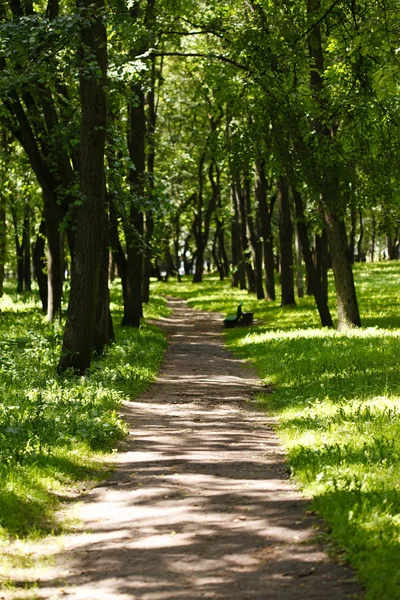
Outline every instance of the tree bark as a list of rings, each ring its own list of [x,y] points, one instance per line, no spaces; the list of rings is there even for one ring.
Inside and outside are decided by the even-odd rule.
[[[376,233],[376,218],[374,212],[372,212],[371,225],[371,252],[370,250],[371,258],[371,262],[374,262],[375,254]]]
[[[24,211],[23,233],[22,237],[23,257],[23,277],[24,289],[27,291],[31,291],[31,256],[30,233],[30,208],[28,202],[25,204]]]
[[[133,167],[129,171],[129,180],[132,197],[130,211],[129,222],[125,229],[127,244],[127,260],[126,283],[124,294],[124,312],[122,325],[139,328],[142,315],[143,317],[142,296],[143,266],[143,247],[144,217],[141,206],[144,194],[145,160],[145,145],[146,127],[144,103],[145,99],[141,84],[139,83],[132,86],[131,95],[136,97],[136,102],[131,101],[128,106],[129,122],[128,148]]]
[[[309,244],[307,226],[305,219],[302,197],[296,188],[292,185],[292,191],[295,203],[298,236],[299,236],[303,256],[306,267],[308,279],[310,280],[313,293],[320,317],[322,326],[333,327],[333,323],[328,306],[326,297],[314,263],[312,253]]]
[[[295,241],[296,263],[296,280],[297,294],[298,298],[304,298],[304,280],[303,275],[302,252],[302,245],[301,240],[299,234],[299,230],[296,226],[295,233]]]
[[[357,262],[364,262],[365,255],[364,255],[362,251],[362,247],[364,232],[363,221],[363,217],[361,207],[359,210],[359,223],[360,227],[359,232],[359,237],[357,243]]]
[[[243,254],[240,234],[239,217],[238,197],[237,196],[235,183],[231,183],[230,189],[231,207],[231,242],[232,264],[232,287],[239,287],[243,290],[246,289],[246,282],[243,259]]]
[[[328,244],[328,239],[325,227],[320,234],[315,235],[314,243],[315,261],[315,265],[318,278],[321,284],[325,300],[328,301],[328,270],[330,266],[330,260]]]
[[[248,290],[251,292],[255,292],[255,276],[252,264],[251,263],[251,250],[248,237],[247,236],[247,216],[245,194],[238,176],[235,183],[235,189],[237,197],[237,203],[239,211],[239,225],[241,244],[244,268],[246,276]]]
[[[250,179],[246,178],[244,182],[243,190],[245,199],[245,204],[248,239],[249,239],[253,258],[254,268],[255,290],[258,299],[264,299],[265,297],[263,285],[263,250],[262,241],[257,234],[257,230],[254,221],[251,204],[251,186]]]
[[[18,222],[16,209],[12,206],[12,212],[14,231],[15,248],[16,252],[17,274],[17,293],[22,293],[23,289],[23,246],[20,241],[19,232]]]
[[[78,10],[86,12],[86,22],[81,31],[81,45],[80,95],[82,112],[80,152],[80,187],[83,201],[78,214],[75,255],[72,266],[70,297],[59,368],[62,372],[69,368],[79,373],[83,373],[90,367],[94,332],[101,261],[103,255],[105,230],[104,225],[105,195],[104,165],[105,137],[107,120],[106,83],[107,74],[107,39],[103,18],[104,0],[96,0],[95,4],[88,0],[78,0]],[[89,51],[98,69],[88,73],[83,61]]]
[[[147,137],[148,152],[147,157],[147,185],[148,191],[151,201],[154,201],[155,153],[155,134],[157,117],[155,100],[156,70],[155,57],[151,58],[151,78],[150,89],[147,95],[148,116]],[[153,210],[149,208],[146,212],[144,247],[143,282],[143,302],[148,304],[150,296],[150,283],[152,250],[152,239],[154,231],[154,223]]]
[[[40,226],[33,249],[32,256],[33,260],[35,277],[38,283],[40,300],[42,304],[43,312],[47,312],[48,292],[48,280],[45,272],[46,270],[45,244],[46,240],[46,221],[42,218]]]
[[[255,195],[259,213],[261,225],[261,230],[263,241],[263,249],[266,291],[267,300],[274,301],[276,297],[275,292],[275,262],[273,246],[273,239],[271,223],[276,197],[272,198],[269,204],[267,202],[267,186],[264,165],[263,161],[257,160],[255,166]]]
[[[278,195],[279,221],[280,257],[281,304],[281,306],[291,305],[295,305],[294,286],[294,274],[293,269],[294,265],[293,254],[293,228],[290,213],[289,190],[287,178],[281,175],[277,183]]]
[[[359,311],[351,264],[349,260],[349,251],[344,220],[344,209],[338,174],[337,164],[322,165],[323,173],[320,184],[321,202],[331,255],[338,305],[338,324],[339,330],[348,326],[361,326]],[[308,43],[310,70],[310,87],[317,103],[322,113],[326,112],[324,102],[324,59],[322,45],[322,39],[319,21],[309,29]],[[333,123],[330,128],[319,116],[313,123],[317,135],[323,147],[331,147],[333,138],[337,129]],[[319,14],[321,6],[321,0],[307,0],[307,12],[310,22],[314,21]]]

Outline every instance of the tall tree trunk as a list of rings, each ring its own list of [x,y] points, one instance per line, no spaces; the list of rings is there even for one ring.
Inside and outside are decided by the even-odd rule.
[[[295,233],[295,241],[296,263],[296,280],[297,294],[298,298],[304,298],[304,280],[303,275],[302,252],[302,245],[301,240],[299,234],[299,230],[296,226]]]
[[[219,223],[217,223],[216,231],[215,231],[212,249],[212,255],[219,275],[220,281],[223,281],[224,279],[225,274],[224,267],[223,263],[219,260],[217,245],[219,233],[218,229],[219,227]]]
[[[387,235],[387,240],[388,256],[389,260],[397,260],[399,257],[399,251],[398,230]]]
[[[34,267],[35,276],[38,283],[40,300],[42,304],[43,312],[47,312],[48,292],[48,282],[46,272],[46,266],[47,266],[45,254],[46,232],[46,223],[44,219],[42,219],[33,249],[32,255]]]
[[[77,225],[75,255],[72,266],[70,298],[59,366],[60,371],[70,368],[82,374],[90,367],[95,323],[101,261],[105,243],[105,226],[104,222],[105,200],[104,159],[107,118],[106,86],[107,60],[107,40],[103,17],[104,7],[104,0],[96,0],[94,4],[89,0],[78,0],[78,11],[86,13],[87,20],[81,31],[81,51],[82,61],[80,75],[80,95],[82,112],[80,150],[80,191],[85,200],[79,210]],[[95,62],[97,69],[92,68],[89,75],[84,60],[89,50],[91,61]]]
[[[235,189],[237,197],[237,203],[239,210],[239,226],[244,268],[246,276],[248,289],[251,292],[255,292],[255,276],[252,264],[251,263],[251,251],[247,234],[247,225],[246,204],[245,195],[238,176],[236,182]]]
[[[47,309],[47,318],[50,323],[56,316],[61,310],[63,287],[62,262],[59,225],[60,227],[60,216],[58,208],[49,203],[44,203],[44,209],[43,213],[46,223],[47,251],[48,292]],[[42,195],[45,196],[44,190]]]
[[[258,299],[264,299],[265,297],[263,285],[263,253],[262,240],[257,235],[252,213],[251,200],[251,186],[250,181],[247,177],[244,182],[243,190],[244,194],[248,237],[252,251],[254,266],[255,290]]]
[[[371,256],[371,262],[374,262],[375,254],[376,234],[376,219],[375,214],[376,213],[372,212],[371,227],[371,252],[370,250]]]
[[[102,254],[99,279],[97,300],[95,326],[93,340],[93,347],[97,355],[101,355],[106,347],[114,337],[114,333],[112,319],[110,311],[110,298],[108,282],[109,278],[109,230],[108,215],[104,209],[103,220],[103,229],[105,233],[105,237]]]
[[[24,289],[27,291],[31,291],[31,256],[30,233],[30,208],[28,202],[25,204],[24,211],[23,233],[22,237],[23,257],[23,275]]]
[[[267,186],[264,165],[264,161],[257,160],[255,166],[255,195],[260,218],[263,243],[264,267],[266,280],[266,293],[268,301],[274,301],[276,297],[275,292],[275,262],[273,246],[273,240],[271,223],[276,197],[272,198],[269,204],[267,202]]]
[[[115,198],[109,193],[108,198],[109,211],[110,215],[109,220],[109,237],[112,256],[118,270],[118,274],[121,279],[121,283],[124,296],[125,293],[127,262],[119,237],[118,228],[118,218],[115,203]]]
[[[322,326],[332,327],[333,323],[328,306],[326,296],[324,291],[314,263],[312,253],[309,244],[307,226],[305,218],[302,197],[299,191],[293,185],[292,189],[295,205],[298,235],[301,243],[302,252],[307,272],[307,276],[310,281],[316,303],[320,317]]]
[[[232,264],[232,287],[240,287],[241,290],[246,289],[246,283],[243,259],[243,254],[241,242],[239,220],[239,216],[238,197],[236,193],[236,187],[233,182],[230,187],[231,209],[231,242]]]
[[[339,329],[349,326],[361,326],[361,322],[351,264],[349,260],[349,251],[344,220],[343,200],[341,194],[337,164],[322,165],[324,173],[320,183],[321,201],[331,255],[338,305],[338,325]],[[321,0],[307,0],[307,12],[310,22],[316,23],[309,29],[308,43],[310,70],[310,86],[316,101],[323,114],[324,108],[324,60],[319,16],[321,7]],[[327,149],[332,142],[337,128],[333,123],[330,128],[318,116],[313,125],[323,147]]]
[[[144,216],[140,207],[144,195],[145,159],[145,144],[146,128],[144,104],[145,100],[141,84],[134,84],[131,95],[136,98],[136,102],[131,101],[129,107],[129,125],[128,148],[133,167],[129,171],[129,180],[132,197],[130,212],[129,225],[124,229],[127,241],[127,261],[126,284],[124,298],[124,312],[122,325],[139,328],[142,315],[143,317],[142,298],[143,264],[143,250]]]
[[[325,227],[320,234],[315,235],[314,242],[315,265],[318,278],[321,283],[321,285],[326,301],[328,300],[328,270],[330,266],[330,260],[328,244],[328,239]]]
[[[278,195],[279,221],[280,257],[280,271],[281,293],[281,306],[291,305],[295,305],[294,286],[294,275],[293,244],[293,228],[290,213],[289,188],[287,178],[281,175],[277,183]]]
[[[147,185],[151,200],[154,200],[155,154],[155,133],[157,116],[156,111],[155,95],[156,77],[156,57],[151,57],[151,80],[150,89],[147,95],[148,116],[147,139],[148,148],[147,161]],[[149,209],[146,213],[144,248],[143,283],[143,302],[148,304],[150,296],[150,282],[152,249],[152,239],[154,231],[154,222],[153,211]]]
[[[23,289],[23,276],[24,272],[23,265],[24,250],[23,245],[20,240],[18,222],[17,214],[16,209],[12,206],[12,214],[14,230],[14,235],[16,255],[17,271],[17,293],[22,293]]]
[[[196,246],[195,270],[193,278],[193,283],[198,283],[202,282],[204,266],[204,259],[205,243],[203,228],[204,200],[203,187],[204,189],[204,174],[203,172],[206,155],[206,150],[204,150],[200,158],[198,169],[198,184],[197,205],[196,212],[193,223],[192,230]]]
[[[363,217],[361,207],[359,210],[359,227],[360,225],[359,233],[359,237],[357,243],[357,262],[364,262],[363,258],[364,256],[362,251],[362,247],[364,232],[363,221]]]

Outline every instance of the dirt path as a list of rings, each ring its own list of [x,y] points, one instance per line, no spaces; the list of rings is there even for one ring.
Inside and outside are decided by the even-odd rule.
[[[220,316],[189,310],[183,301],[172,300],[173,315],[160,324],[169,336],[170,346],[158,380],[140,400],[126,405],[123,409],[131,431],[119,454],[119,466],[110,480],[90,493],[80,512],[82,520],[81,532],[66,538],[60,579],[41,584],[41,597],[89,600],[192,600],[212,598],[228,600],[301,599],[336,600],[360,596],[350,571],[330,561],[320,548],[310,543],[315,533],[312,516],[306,516],[306,504],[287,478],[279,443],[268,425],[268,417],[252,408],[251,398],[259,383],[252,372],[223,347]]]

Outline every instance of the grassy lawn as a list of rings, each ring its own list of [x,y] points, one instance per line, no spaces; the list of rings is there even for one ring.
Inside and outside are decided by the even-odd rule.
[[[340,332],[321,328],[313,298],[300,299],[296,307],[281,308],[278,301],[274,303],[259,301],[253,295],[231,288],[229,280],[220,284],[217,277],[207,276],[204,283],[193,285],[187,280],[182,283],[155,284],[154,292],[187,298],[190,307],[224,313],[235,312],[239,301],[244,300],[244,310],[255,311],[256,323],[250,328],[240,328],[225,331],[227,343],[234,352],[253,363],[266,386],[266,392],[259,397],[260,405],[278,418],[280,436],[287,449],[291,470],[306,494],[313,498],[313,507],[324,518],[334,549],[342,552],[355,567],[370,599],[391,600],[400,599],[400,300],[400,262],[355,265],[355,275],[363,328]],[[335,299],[331,284],[330,307],[335,319]]]
[[[116,328],[116,340],[107,351],[106,355],[93,363],[90,376],[58,376],[56,370],[62,339],[63,325],[59,321],[49,325],[40,311],[36,294],[20,295],[13,293],[14,283],[9,283],[0,305],[0,547],[6,548],[11,541],[37,539],[52,532],[59,532],[65,524],[59,523],[56,514],[61,502],[77,494],[87,486],[104,478],[112,463],[112,454],[117,442],[125,433],[125,426],[116,411],[124,400],[138,396],[155,377],[166,347],[166,342],[162,334],[154,327],[145,325],[138,331],[118,326],[121,319],[120,291],[117,282],[112,289],[114,321]],[[154,296],[147,309],[147,316],[166,314],[165,301]]]

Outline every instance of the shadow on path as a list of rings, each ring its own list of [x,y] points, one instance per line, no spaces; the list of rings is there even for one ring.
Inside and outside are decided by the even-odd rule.
[[[131,432],[123,443],[118,458],[119,466],[110,479],[91,492],[82,507],[80,531],[66,538],[66,551],[60,561],[60,579],[39,583],[41,597],[92,600],[131,599],[150,600],[192,600],[212,598],[229,600],[272,599],[321,599],[338,600],[362,596],[350,570],[331,561],[314,542],[313,518],[306,511],[306,503],[288,480],[280,446],[268,423],[268,416],[255,410],[252,404],[252,395],[261,384],[249,368],[233,358],[223,346],[220,316],[189,310],[183,301],[171,300],[172,316],[157,323],[169,336],[169,350],[157,381],[140,400],[126,404],[123,409]]]

